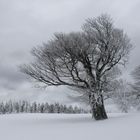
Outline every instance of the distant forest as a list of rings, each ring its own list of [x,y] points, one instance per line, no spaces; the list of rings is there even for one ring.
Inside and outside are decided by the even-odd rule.
[[[50,104],[46,102],[47,103],[39,103],[35,102],[31,103],[27,101],[19,101],[17,102],[10,101],[6,102],[0,102],[0,114],[4,114],[19,113],[60,113],[77,114],[82,113],[86,113],[90,112],[76,106],[73,107],[72,105],[68,106],[64,105],[58,103]]]

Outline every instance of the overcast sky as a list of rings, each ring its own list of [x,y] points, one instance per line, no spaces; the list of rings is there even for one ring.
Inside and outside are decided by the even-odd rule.
[[[60,96],[59,95],[59,100],[63,100],[61,94],[65,88],[50,88],[45,91],[34,88],[33,83],[30,83],[24,75],[20,73],[18,69],[18,65],[25,63],[30,61],[30,50],[35,46],[40,45],[44,42],[51,38],[54,32],[65,32],[76,31],[80,30],[81,26],[87,18],[99,16],[100,14],[105,13],[109,14],[113,19],[116,26],[123,29],[129,36],[135,48],[133,50],[130,57],[130,61],[128,67],[124,69],[124,74],[127,79],[131,79],[128,76],[129,72],[135,68],[135,66],[140,64],[140,45],[140,0],[0,0],[0,100],[13,99],[28,99],[41,101],[52,100],[57,100],[58,96],[56,97],[54,93],[58,92]],[[52,99],[52,97],[50,93],[54,94]]]

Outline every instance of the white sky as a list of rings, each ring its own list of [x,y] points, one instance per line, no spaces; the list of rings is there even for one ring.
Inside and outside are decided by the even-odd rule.
[[[81,26],[87,18],[99,16],[100,14],[105,13],[109,14],[114,20],[116,26],[123,29],[129,36],[131,40],[135,47],[132,52],[130,56],[130,61],[128,67],[124,69],[124,77],[129,80],[129,72],[135,68],[135,66],[140,64],[139,60],[140,46],[139,48],[140,42],[140,0],[0,0],[0,64],[0,100],[13,99],[20,99],[43,100],[53,100],[53,98],[62,100],[62,96],[57,96],[56,91],[60,94],[63,92],[71,92],[62,88],[50,88],[45,91],[33,88],[33,84],[28,81],[24,75],[19,72],[17,66],[24,63],[29,62],[31,58],[30,53],[31,48],[35,46],[40,45],[44,42],[51,38],[54,32],[65,32],[76,31],[80,30]],[[49,94],[45,93],[53,93],[53,97]]]

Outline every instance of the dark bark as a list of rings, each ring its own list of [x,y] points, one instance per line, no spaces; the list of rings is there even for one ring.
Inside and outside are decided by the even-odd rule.
[[[94,119],[96,120],[100,120],[107,119],[108,118],[105,110],[104,105],[100,105],[96,103],[96,107],[93,107],[92,110],[92,117],[96,118]]]
[[[108,118],[107,115],[104,105],[103,99],[102,94],[99,98],[100,101],[99,102],[97,98],[97,102],[96,100],[92,102],[91,107],[92,113],[92,117],[96,120],[103,120]]]

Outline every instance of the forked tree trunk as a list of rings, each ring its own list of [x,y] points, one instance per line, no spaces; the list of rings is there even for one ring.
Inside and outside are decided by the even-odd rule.
[[[106,112],[104,105],[102,94],[99,98],[100,101],[98,101],[98,99],[91,102],[91,105],[92,117],[96,119],[94,120],[103,120],[108,118]]]

